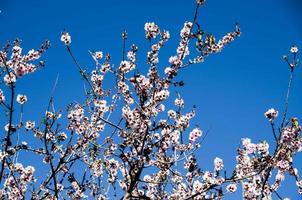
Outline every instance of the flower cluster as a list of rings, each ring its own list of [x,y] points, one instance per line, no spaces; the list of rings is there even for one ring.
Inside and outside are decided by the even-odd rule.
[[[134,69],[135,67],[135,66],[132,62],[126,61],[122,61],[120,64],[119,71],[122,73],[127,73]]]
[[[115,159],[111,159],[106,161],[105,162],[105,166],[108,172],[108,182],[110,183],[114,183],[116,181],[117,177],[118,169],[119,165],[117,161]]]
[[[69,195],[71,198],[72,199],[78,199],[87,198],[87,197],[84,193],[84,191],[80,184],[76,181],[75,180],[71,182],[72,187],[74,191],[75,192],[70,192]]]
[[[159,102],[160,102],[168,98],[170,93],[168,90],[163,90],[158,92],[157,92],[154,97],[154,101]]]
[[[24,195],[26,192],[30,183],[33,182],[34,178],[33,174],[35,170],[32,166],[25,167],[20,163],[16,163],[12,166],[11,167],[12,175],[9,176],[6,180],[4,184],[4,185],[5,190],[0,191],[0,198],[6,199],[23,199]]]
[[[123,94],[125,102],[128,104],[132,104],[134,102],[134,98],[133,100],[131,93],[129,89],[129,86],[123,81],[119,81],[118,83],[118,87],[122,94]]]
[[[91,78],[90,79],[92,83],[93,87],[93,92],[100,95],[103,95],[104,92],[102,88],[103,78],[104,80],[104,74],[100,73],[96,70],[93,70],[91,74]]]
[[[177,49],[177,58],[181,60],[186,56],[189,55],[189,46],[188,48],[189,39],[191,32],[192,26],[193,28],[193,23],[191,22],[185,22],[183,28],[180,33],[181,39],[181,40]]]
[[[83,119],[84,115],[84,109],[79,105],[75,105],[74,108],[74,110],[71,110],[68,115],[69,123],[69,124],[68,128],[75,131],[75,132],[79,134],[83,133],[86,127],[82,125],[81,124],[81,120]]]
[[[243,197],[247,199],[263,197],[267,198],[271,198],[272,192],[276,191],[284,180],[286,171],[297,179],[298,175],[298,171],[293,166],[293,155],[297,152],[301,150],[302,140],[300,134],[301,128],[298,124],[296,118],[292,118],[292,126],[288,126],[283,129],[275,151],[273,155],[269,155],[269,146],[267,142],[263,141],[257,144],[252,143],[249,138],[244,138],[242,141],[243,148],[238,150],[236,173],[236,177],[239,179],[245,179],[242,183],[243,187]],[[270,176],[271,170],[276,170],[277,174],[273,183],[268,182]],[[275,110],[271,109],[272,112],[267,112],[268,119],[274,119],[275,114]]]
[[[151,65],[151,69],[149,71],[149,76],[153,76],[157,74],[156,68],[154,68],[159,62],[158,54],[160,49],[164,46],[164,43],[168,41],[170,37],[170,35],[168,31],[164,31],[161,33],[161,37],[158,43],[152,45],[150,50],[147,55],[149,65],[150,63]]]
[[[21,41],[17,39],[18,40],[15,40],[14,44],[10,58],[8,56],[8,49],[3,50],[5,51],[0,51],[1,58],[0,61],[0,65],[1,67],[5,67],[9,73],[7,73],[4,77],[4,81],[6,85],[10,85],[16,82],[17,77],[20,77],[33,72],[40,67],[44,65],[44,61],[40,61],[38,64],[34,64],[34,61],[37,61],[41,56],[50,46],[50,45],[49,41],[45,41],[38,50],[30,50],[27,54],[23,55],[22,54]]]
[[[158,26],[153,22],[149,22],[144,24],[146,25],[144,26],[146,38],[149,39],[156,38],[156,35],[157,37],[160,33],[160,30]]]

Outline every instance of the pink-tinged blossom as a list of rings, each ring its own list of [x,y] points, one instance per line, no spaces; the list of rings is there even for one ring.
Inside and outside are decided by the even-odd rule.
[[[294,54],[296,54],[298,51],[299,50],[297,46],[295,45],[294,45],[290,48],[290,52]]]
[[[90,168],[91,172],[92,170],[92,175],[96,177],[98,177],[102,176],[103,172],[103,164],[101,160],[97,160],[97,159],[95,160],[91,163],[89,164]]]
[[[1,57],[0,60],[0,66],[4,66],[7,67],[7,73],[4,77],[4,81],[6,85],[10,85],[16,82],[17,77],[20,77],[26,74],[32,73],[32,72],[36,71],[37,68],[43,66],[45,62],[41,61],[37,64],[30,63],[37,60],[41,57],[41,56],[50,46],[50,45],[49,41],[44,42],[40,48],[40,49],[36,50],[32,49],[33,50],[28,51],[28,53],[24,55],[21,55],[22,51],[22,49],[20,46],[21,41],[17,39],[14,41],[14,45],[12,49],[12,53],[10,57],[6,53],[0,52]]]
[[[183,63],[182,62],[180,58],[176,56],[173,56],[169,58],[169,63],[174,66],[179,66]],[[167,74],[171,71],[170,68],[169,68],[165,70],[165,74],[166,72]]]
[[[162,112],[165,111],[165,105],[164,104],[160,104],[158,107],[158,111]]]
[[[281,182],[285,180],[285,175],[283,171],[279,170],[278,171],[278,172],[275,178],[276,182]]]
[[[57,189],[59,192],[63,191],[64,187],[62,184],[58,183],[57,184]]]
[[[11,71],[10,73],[5,75],[4,77],[4,81],[6,85],[11,85],[15,83],[16,81],[16,77]]]
[[[258,145],[257,143],[257,148],[260,154],[261,153],[262,155],[266,155],[269,154],[269,144],[265,141],[260,142]]]
[[[97,61],[98,60],[103,58],[103,52],[102,51],[98,51],[94,53],[94,57]]]
[[[191,33],[191,29],[193,25],[192,22],[185,22],[183,28],[180,33],[181,39],[179,45],[177,49],[177,59],[174,59],[174,61],[169,63],[175,63],[172,65],[179,66],[180,66],[181,62],[185,57],[189,55],[189,46],[188,48],[189,38]]]
[[[155,44],[151,46],[151,50],[149,51],[147,55],[149,65],[150,64],[152,64],[150,65],[154,67],[153,68],[151,67],[149,71],[149,76],[154,74],[155,70],[154,66],[156,66],[159,62],[158,54],[161,47],[159,44]]]
[[[123,81],[119,81],[118,83],[118,87],[119,89],[122,93],[124,97],[125,102],[129,105],[134,103],[134,99],[132,97],[131,93],[129,89],[129,86]]]
[[[136,53],[133,51],[129,51],[127,54],[127,58],[128,58],[130,62],[135,63],[136,61]]]
[[[26,192],[29,184],[34,181],[34,177],[33,174],[35,170],[34,167],[30,166],[24,168],[22,164],[20,163],[15,163],[10,166],[11,171],[15,174],[13,175],[9,175],[9,177],[5,180],[4,185],[5,190],[6,188],[6,194],[9,200],[10,199],[23,199]],[[18,174],[19,176],[16,175]]]
[[[242,145],[245,147],[246,147],[251,143],[251,139],[249,138],[242,138],[241,141],[242,141]]]
[[[35,122],[33,121],[27,121],[25,124],[25,126],[26,130],[30,130],[34,128],[35,126]]]
[[[257,151],[257,145],[251,142],[252,141],[248,138],[243,138],[242,140],[242,144],[245,149],[249,154],[254,153]]]
[[[165,41],[169,40],[170,39],[170,35],[169,31],[163,31],[161,35],[161,38]]]
[[[203,175],[202,177],[205,182],[209,184],[216,184],[216,179],[214,174],[208,171],[206,171]]]
[[[162,90],[160,91],[155,93],[154,100],[154,101],[159,102],[160,102],[168,98],[170,93],[168,90]]]
[[[116,160],[112,158],[113,159],[107,160],[106,159],[105,164],[106,170],[107,170],[109,174],[107,175],[109,176],[107,181],[110,183],[114,183],[116,181],[117,177],[118,170],[119,164],[117,160],[116,162]]]
[[[195,142],[198,138],[202,136],[202,131],[198,128],[193,129],[190,133],[189,138],[189,139],[191,142]]]
[[[284,129],[282,133],[282,141],[285,142],[289,142],[293,140],[296,136],[297,135],[297,131],[293,128],[289,127],[288,127],[284,128]]]
[[[135,67],[135,65],[134,64],[129,62],[130,61],[122,61],[120,64],[120,65],[119,69],[121,73],[127,73],[134,69]]]
[[[289,161],[285,160],[281,160],[279,161],[278,161],[276,166],[281,170],[284,171],[284,170],[288,170],[290,166],[290,165]]]
[[[105,73],[109,71],[110,69],[111,68],[109,63],[104,63],[101,67],[101,72],[105,74]]]
[[[25,95],[18,94],[16,99],[18,103],[22,105],[26,103],[27,101],[27,96]]]
[[[143,177],[143,181],[147,182],[151,182],[152,181],[152,177],[150,175],[146,175]]]
[[[275,120],[274,119],[278,116],[278,111],[273,108],[272,108],[268,110],[263,114],[267,117],[266,118],[271,122]]]
[[[53,112],[47,111],[46,111],[45,115],[46,119],[54,119],[55,118],[55,114]]]
[[[102,114],[108,111],[109,109],[107,105],[107,104],[106,100],[96,100],[95,99],[94,104],[100,113]]]
[[[227,191],[231,193],[236,192],[237,188],[237,185],[234,183],[229,184],[226,188],[227,190]]]
[[[184,100],[181,98],[177,98],[176,100],[175,98],[174,104],[179,107],[183,107],[184,105]]]
[[[71,43],[71,37],[68,32],[64,31],[61,35],[61,41],[66,45],[70,45]]]
[[[83,190],[82,188],[77,181],[73,181],[71,184],[73,188],[75,191],[75,192],[71,194],[72,199],[78,199],[87,198],[87,195],[85,195]]]
[[[204,186],[203,185],[200,181],[196,180],[195,182],[194,180],[193,187],[193,192],[194,194],[199,193],[201,192]]]
[[[36,60],[40,58],[41,54],[39,51],[32,49],[27,53],[27,54],[24,59],[25,60],[28,62],[31,61]]]
[[[192,25],[192,22],[185,22],[183,28],[180,33],[181,38],[184,38],[189,36],[190,35],[190,31],[192,27],[193,23]]]
[[[167,67],[166,69],[165,67],[164,73],[167,74],[171,74],[171,72],[173,69],[169,67]]]
[[[297,180],[296,185],[300,188],[302,188],[302,180],[298,181]]]
[[[223,160],[217,157],[214,159],[214,167],[215,171],[219,171],[223,169],[224,166],[223,161]]]

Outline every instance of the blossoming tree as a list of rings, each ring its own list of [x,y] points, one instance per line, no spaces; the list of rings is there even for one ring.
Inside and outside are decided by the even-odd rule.
[[[174,107],[167,109],[171,87],[183,86],[183,82],[174,81],[181,69],[194,64],[202,63],[208,55],[219,52],[241,34],[238,24],[233,32],[228,33],[221,39],[216,41],[214,36],[201,29],[197,18],[199,9],[204,4],[204,0],[197,0],[193,21],[185,22],[180,34],[180,41],[175,55],[170,57],[169,66],[164,69],[158,67],[159,60],[158,54],[170,37],[169,31],[161,30],[153,21],[145,24],[145,35],[150,44],[150,49],[147,55],[149,70],[147,74],[141,74],[137,69],[136,55],[139,48],[133,44],[128,52],[126,47],[127,31],[123,32],[123,58],[116,68],[113,64],[110,55],[103,55],[102,51],[90,52],[96,67],[90,74],[83,69],[72,52],[71,37],[65,30],[60,37],[87,87],[85,102],[70,103],[67,115],[55,109],[52,95],[43,120],[39,123],[32,121],[23,121],[22,112],[27,102],[27,95],[16,93],[15,89],[18,85],[18,80],[24,76],[33,73],[45,64],[39,59],[51,44],[47,41],[37,50],[31,50],[23,55],[20,40],[16,39],[11,48],[8,42],[0,52],[0,69],[5,85],[1,85],[0,94],[0,106],[7,114],[7,123],[1,136],[0,167],[1,199],[148,199],[222,199],[226,193],[235,193],[238,187],[242,187],[243,199],[272,199],[272,194],[281,199],[278,189],[285,178],[293,177],[298,185],[298,193],[302,193],[302,182],[293,163],[294,155],[301,150],[302,140],[300,134],[301,129],[297,117],[287,117],[288,103],[293,75],[298,62],[297,56],[298,48],[293,45],[290,50],[293,57],[283,56],[289,67],[290,76],[281,125],[274,124],[279,112],[273,108],[264,113],[271,127],[275,142],[269,145],[266,141],[254,143],[248,138],[243,138],[241,146],[237,150],[236,165],[231,173],[224,171],[224,164],[221,158],[216,157],[213,162],[213,169],[203,171],[198,164],[195,152],[204,138],[203,131],[199,128],[190,128],[190,121],[195,115],[194,107],[189,113],[184,110],[184,101],[179,94],[174,100]],[[49,174],[41,177],[35,176],[35,166],[25,166],[17,160],[21,153],[37,155],[49,167]],[[32,133],[37,141],[34,146],[31,141],[19,141],[19,134],[26,131]],[[103,84],[107,76],[113,76],[115,80],[110,89],[106,89]],[[22,108],[19,117],[15,112],[17,104]],[[67,121],[66,127],[61,128],[61,122],[65,116]],[[113,121],[112,115],[120,115],[119,121]]]

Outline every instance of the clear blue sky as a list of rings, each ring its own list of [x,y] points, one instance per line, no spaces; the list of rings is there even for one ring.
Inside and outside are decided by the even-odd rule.
[[[298,0],[256,0],[252,1],[232,0],[225,1],[217,0],[208,0],[199,17],[200,25],[206,30],[212,33],[218,38],[222,37],[225,33],[233,30],[236,20],[241,24],[242,36],[224,49],[222,53],[211,56],[202,64],[196,65],[182,71],[177,79],[185,81],[185,87],[179,90],[185,100],[188,110],[193,105],[197,105],[197,116],[192,124],[198,124],[204,130],[210,129],[209,134],[198,155],[201,166],[205,169],[212,169],[212,161],[217,156],[223,158],[227,169],[232,169],[235,162],[236,149],[242,137],[251,137],[255,142],[264,139],[272,142],[272,136],[269,124],[263,114],[268,108],[273,107],[282,112],[289,73],[289,69],[281,58],[282,54],[288,54],[290,46],[294,43],[302,48],[302,3]],[[113,62],[118,65],[121,58],[121,31],[126,28],[129,34],[129,44],[136,43],[140,48],[139,67],[142,71],[146,70],[145,59],[147,43],[144,39],[144,23],[148,21],[154,21],[162,28],[170,31],[171,39],[161,53],[162,71],[166,65],[165,59],[174,54],[179,38],[179,32],[185,20],[192,20],[195,0],[183,0],[175,1],[169,0],[137,1],[133,0],[123,1],[106,1],[88,0],[84,1],[36,0],[21,1],[15,0],[0,0],[0,17],[1,31],[0,44],[4,46],[5,40],[12,40],[19,36],[23,41],[23,45],[25,52],[31,48],[37,48],[44,39],[49,39],[53,46],[43,57],[46,61],[46,67],[42,70],[19,81],[18,92],[26,93],[29,99],[25,112],[27,119],[36,119],[44,113],[50,92],[57,73],[61,74],[55,94],[56,107],[65,109],[66,105],[74,100],[82,101],[83,97],[83,83],[80,79],[78,73],[60,40],[60,34],[63,29],[67,29],[72,37],[72,47],[81,64],[89,70],[93,69],[93,63],[88,53],[88,49],[95,50],[101,50],[112,55]],[[289,109],[290,115],[302,118],[302,70],[300,65],[295,73]],[[290,180],[285,183],[280,195],[294,199],[299,199],[294,181]],[[302,155],[297,155],[296,160],[296,166],[302,170]],[[230,196],[225,199],[238,199],[238,196]],[[0,123],[5,123],[1,116]]]

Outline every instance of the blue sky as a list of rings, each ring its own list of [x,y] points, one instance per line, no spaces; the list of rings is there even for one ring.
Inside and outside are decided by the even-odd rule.
[[[208,57],[204,63],[183,70],[177,79],[185,81],[185,87],[178,90],[185,99],[187,109],[197,105],[197,116],[192,124],[198,124],[204,130],[211,129],[198,155],[201,166],[206,169],[212,169],[212,161],[217,156],[223,158],[227,169],[232,169],[235,161],[236,149],[242,137],[250,137],[256,142],[265,139],[272,142],[272,136],[269,124],[263,114],[268,108],[274,107],[282,113],[289,72],[288,67],[280,57],[284,54],[289,54],[289,49],[292,44],[296,44],[302,48],[302,26],[301,15],[302,3],[298,0],[256,0],[252,1],[232,0],[225,1],[213,0],[207,1],[199,17],[199,24],[206,30],[212,33],[219,39],[226,33],[233,30],[235,22],[239,22],[242,30],[242,36],[224,49],[222,53]],[[141,71],[148,70],[145,62],[148,43],[144,39],[144,22],[154,21],[162,28],[170,31],[171,39],[161,53],[162,70],[166,67],[169,56],[174,55],[179,38],[179,31],[186,20],[192,20],[194,9],[194,0],[183,0],[175,1],[169,0],[137,1],[133,0],[123,1],[106,1],[88,0],[84,1],[36,0],[21,1],[15,0],[0,0],[0,22],[2,26],[0,44],[4,44],[6,40],[12,40],[18,37],[22,39],[24,51],[38,47],[44,39],[49,39],[53,46],[43,57],[46,61],[46,67],[42,70],[19,81],[19,93],[26,93],[29,99],[25,112],[26,116],[30,119],[37,119],[43,115],[54,80],[59,72],[59,83],[55,92],[56,107],[64,110],[67,104],[75,100],[84,100],[83,83],[80,79],[78,73],[64,47],[59,40],[61,31],[67,29],[72,37],[72,47],[81,64],[89,70],[93,69],[93,62],[87,50],[101,50],[105,53],[110,53],[115,66],[119,64],[121,57],[121,31],[126,28],[129,34],[128,45],[135,43],[140,47],[138,62],[142,65],[138,66]],[[289,115],[302,118],[302,71],[300,65],[296,70],[290,100]],[[280,194],[285,197],[298,198],[293,180],[286,181]],[[302,160],[301,155],[296,155],[296,166],[302,170]],[[235,199],[235,195],[225,199]],[[4,122],[1,117],[0,123]]]

